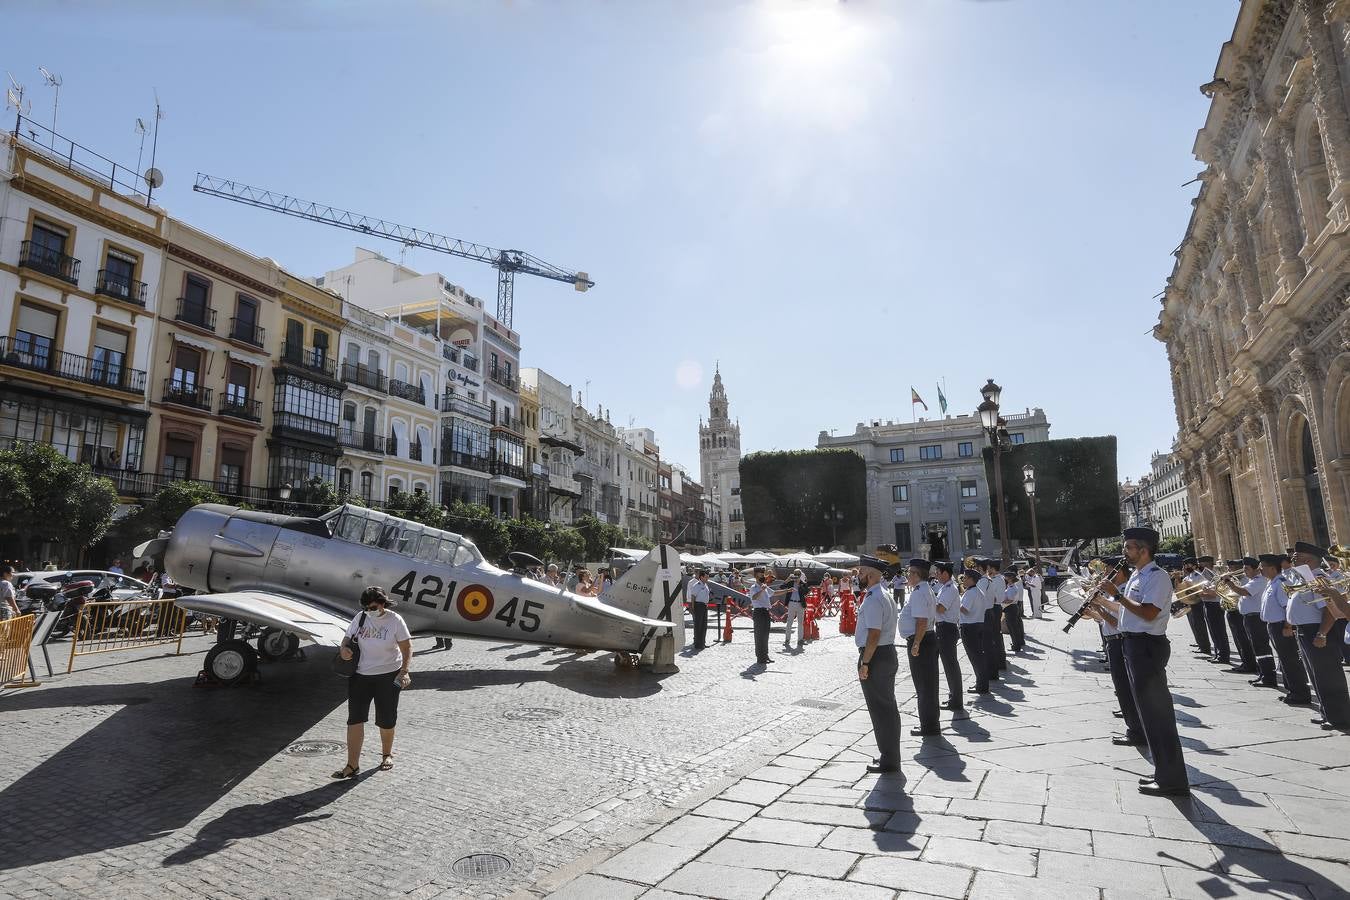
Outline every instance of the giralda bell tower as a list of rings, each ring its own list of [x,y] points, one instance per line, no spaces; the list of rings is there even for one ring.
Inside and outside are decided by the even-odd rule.
[[[709,418],[706,424],[700,421],[700,479],[705,489],[720,501],[722,550],[743,548],[745,532],[740,493],[739,468],[741,449],[739,424],[729,419],[729,405],[719,367],[716,371],[709,399]]]

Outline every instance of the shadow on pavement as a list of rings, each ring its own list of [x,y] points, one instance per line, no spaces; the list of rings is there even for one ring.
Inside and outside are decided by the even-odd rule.
[[[229,809],[200,829],[190,844],[165,858],[162,865],[173,866],[195,862],[226,848],[239,839],[257,837],[276,832],[291,826],[330,818],[332,813],[312,814],[341,797],[361,780],[375,774],[373,769],[357,778],[334,781],[303,793],[279,797],[265,803],[249,804]]]
[[[617,669],[607,653],[602,659],[561,660],[548,671],[524,671],[509,669],[462,669],[428,670],[415,673],[411,691],[425,690],[464,691],[485,687],[543,682],[588,696],[603,698],[638,698],[650,696],[661,691],[661,682],[669,675],[658,675],[647,672]]]
[[[46,688],[5,700],[5,711],[118,706],[116,711],[0,792],[0,809],[6,810],[4,852],[0,854],[0,871],[141,843],[185,826],[338,707],[345,700],[345,682],[328,674],[326,660],[313,660],[294,666],[265,668],[261,684],[237,689],[194,690],[188,678],[155,683],[132,683]]]

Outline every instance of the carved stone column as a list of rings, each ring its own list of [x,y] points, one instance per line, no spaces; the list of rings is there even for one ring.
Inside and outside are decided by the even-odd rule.
[[[1268,123],[1261,137],[1258,151],[1264,165],[1266,178],[1266,197],[1273,214],[1273,222],[1279,259],[1275,274],[1290,294],[1306,272],[1306,266],[1299,255],[1303,242],[1295,193],[1284,138],[1279,123],[1272,118]]]
[[[1272,472],[1263,451],[1265,430],[1259,412],[1245,416],[1242,425],[1253,483],[1257,498],[1257,518],[1252,521],[1252,530],[1248,538],[1251,545],[1248,550],[1254,552],[1263,552],[1262,548],[1283,548],[1282,538],[1277,534],[1274,526],[1278,515]]]
[[[1278,436],[1275,426],[1275,418],[1277,411],[1277,399],[1274,391],[1263,385],[1254,396],[1256,412],[1255,418],[1263,437],[1253,442],[1261,464],[1259,483],[1268,488],[1269,508],[1272,520],[1274,550],[1281,551],[1288,545],[1287,506],[1285,495],[1281,485],[1285,474],[1280,463],[1277,445]]]
[[[1333,488],[1332,474],[1328,465],[1327,442],[1324,438],[1324,428],[1326,424],[1323,412],[1324,408],[1326,369],[1325,361],[1316,354],[1302,348],[1296,348],[1291,355],[1291,387],[1303,397],[1314,452],[1320,491],[1328,529],[1338,520],[1340,496]]]
[[[1234,342],[1234,349],[1245,346],[1251,336],[1244,320],[1244,315],[1248,307],[1239,275],[1238,255],[1234,253],[1227,258],[1222,267],[1225,303],[1226,320]]]
[[[1244,319],[1248,333],[1254,335],[1259,326],[1258,311],[1264,299],[1261,294],[1258,259],[1254,241],[1257,232],[1251,212],[1246,202],[1245,193],[1235,181],[1225,180],[1229,215],[1233,234],[1232,240],[1244,307]]]
[[[1337,57],[1326,21],[1327,3],[1323,0],[1297,0],[1297,8],[1302,15],[1305,35],[1312,61],[1314,86],[1313,99],[1320,132],[1323,138],[1326,158],[1332,182],[1332,203],[1331,218],[1341,230],[1350,222],[1346,207],[1347,180],[1350,176],[1350,124]]]

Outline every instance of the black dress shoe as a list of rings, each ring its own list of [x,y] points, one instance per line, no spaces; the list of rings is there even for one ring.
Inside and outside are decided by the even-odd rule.
[[[1327,721],[1325,718],[1319,717],[1310,720],[1310,723],[1316,725],[1326,725]]]
[[[1155,783],[1155,779],[1152,777],[1142,777],[1138,779],[1139,785],[1149,785]]]
[[[1268,680],[1264,678],[1257,678],[1249,681],[1250,684],[1254,686],[1269,687],[1274,687],[1276,683],[1272,680]]]
[[[1231,660],[1227,657],[1215,657],[1208,661],[1214,664],[1221,665],[1231,665]]]
[[[1143,740],[1126,735],[1122,736],[1113,736],[1111,740],[1114,745],[1123,746],[1139,746],[1147,743]]]
[[[1292,698],[1287,694],[1280,697],[1280,701],[1288,705],[1301,706],[1311,705],[1312,701],[1311,697],[1303,698]]]
[[[896,765],[890,765],[870,764],[866,766],[867,773],[894,773],[900,771],[900,766]]]
[[[910,735],[917,737],[937,736],[941,733],[939,729],[926,729],[916,728],[910,730]]]
[[[1156,796],[1177,797],[1190,796],[1189,786],[1182,786],[1170,788],[1160,786],[1155,783],[1143,784],[1138,787],[1139,793],[1151,796]]]
[[[1229,673],[1240,674],[1256,674],[1259,670],[1255,668],[1247,666],[1235,666],[1237,667],[1232,667],[1227,670]]]
[[[960,712],[964,710],[963,704],[954,704],[950,701],[941,704],[941,709]]]

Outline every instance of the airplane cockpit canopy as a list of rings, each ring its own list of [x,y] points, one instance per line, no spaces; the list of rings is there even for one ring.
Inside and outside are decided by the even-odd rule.
[[[481,561],[481,554],[471,540],[456,534],[353,505],[344,505],[322,517],[329,524],[333,538],[444,565],[467,565]]]

